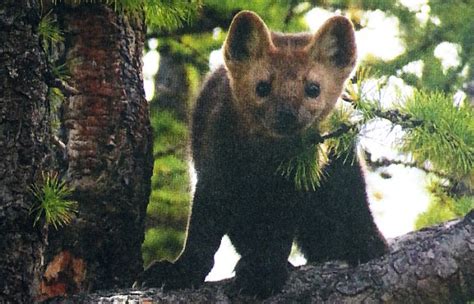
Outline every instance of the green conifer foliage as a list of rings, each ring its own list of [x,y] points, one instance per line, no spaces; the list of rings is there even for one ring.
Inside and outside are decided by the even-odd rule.
[[[407,153],[411,153],[416,161],[421,164],[428,159],[439,170],[446,173],[456,179],[460,179],[466,175],[474,173],[474,122],[473,118],[474,110],[469,104],[465,103],[459,106],[455,106],[453,102],[453,97],[439,92],[428,93],[423,91],[415,91],[413,97],[407,99],[401,109],[405,113],[410,116],[413,120],[420,121],[420,125],[409,130],[404,138],[401,150]]]

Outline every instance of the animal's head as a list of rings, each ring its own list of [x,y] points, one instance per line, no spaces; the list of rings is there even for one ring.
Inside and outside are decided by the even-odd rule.
[[[277,138],[298,134],[313,124],[319,122],[330,113],[342,91],[344,83],[353,69],[356,61],[356,49],[353,26],[349,20],[342,16],[332,17],[314,34],[279,34],[270,32],[261,18],[253,12],[243,11],[236,15],[230,27],[228,36],[224,44],[224,59],[229,75],[236,108],[248,129],[253,133],[260,133]]]

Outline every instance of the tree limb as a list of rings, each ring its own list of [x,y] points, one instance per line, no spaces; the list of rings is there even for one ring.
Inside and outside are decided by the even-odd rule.
[[[311,265],[303,266],[293,271],[283,291],[261,302],[264,303],[466,303],[474,298],[474,209],[463,219],[449,222],[411,233],[393,240],[391,244],[391,253],[385,256],[354,268],[350,268],[341,262],[333,262],[315,266]],[[164,292],[159,289],[112,291],[78,295],[68,299],[52,299],[47,303],[113,303],[117,301],[121,303],[209,303],[255,303],[255,299],[242,297],[230,298],[225,294],[225,288],[230,284],[230,280],[208,283],[199,289]]]

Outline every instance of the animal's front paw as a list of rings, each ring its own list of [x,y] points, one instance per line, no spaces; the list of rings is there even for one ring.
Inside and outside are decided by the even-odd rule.
[[[202,282],[196,282],[192,278],[180,265],[165,261],[155,261],[142,272],[137,278],[133,286],[136,288],[153,287],[162,287],[166,290],[175,289],[181,289],[193,287],[197,287]]]
[[[281,291],[288,277],[288,271],[286,263],[283,267],[267,268],[246,268],[242,267],[244,263],[240,263],[236,268],[236,275],[231,284],[226,291],[229,296],[242,295],[256,297],[262,299],[268,298],[270,296]]]
[[[373,259],[381,257],[389,252],[388,246],[384,238],[379,236],[375,236],[363,242],[361,241],[357,246],[353,246],[358,250],[354,250],[351,255],[347,259],[349,264],[354,266],[363,263],[365,263]]]
[[[251,280],[241,279],[236,277],[231,285],[227,288],[226,293],[230,296],[242,295],[256,297],[260,299],[265,299],[272,295],[277,293],[281,291],[286,281],[286,276],[280,276],[276,275],[275,277],[269,277],[265,279],[261,280]]]

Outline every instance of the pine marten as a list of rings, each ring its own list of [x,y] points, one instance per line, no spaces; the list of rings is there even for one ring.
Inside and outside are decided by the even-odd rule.
[[[181,288],[201,285],[213,265],[215,253],[223,235],[227,234],[241,257],[237,265],[232,290],[264,298],[281,290],[288,276],[288,257],[294,240],[310,263],[336,259],[348,261],[352,265],[368,261],[387,252],[386,242],[374,223],[368,204],[363,175],[358,162],[347,162],[340,158],[331,158],[324,169],[325,177],[317,189],[306,191],[296,189],[294,181],[275,173],[281,161],[294,156],[296,142],[308,128],[322,121],[332,110],[356,62],[356,49],[353,26],[349,20],[341,16],[332,17],[314,34],[285,34],[270,32],[259,16],[249,11],[242,11],[235,16],[223,47],[225,65],[219,68],[210,75],[197,100],[192,119],[192,154],[197,176],[197,181],[184,250],[174,263],[162,261],[152,264],[138,280],[150,287]]]

